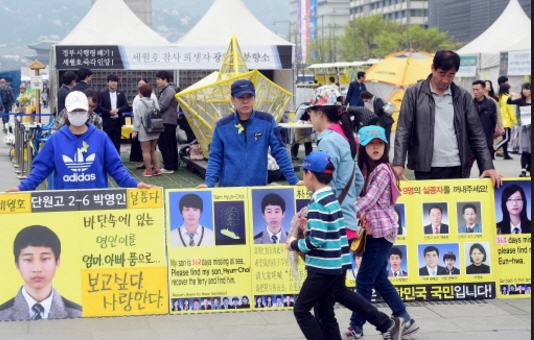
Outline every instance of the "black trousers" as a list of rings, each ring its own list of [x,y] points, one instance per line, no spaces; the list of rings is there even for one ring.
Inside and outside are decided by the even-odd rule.
[[[295,302],[294,311],[293,311],[298,324],[306,339],[321,340],[340,340],[341,336],[338,324],[334,313],[335,293],[335,289],[340,279],[341,275],[328,275],[320,274],[308,271],[307,276],[302,286],[298,296]],[[315,318],[310,312],[313,307],[315,311]]]
[[[109,137],[113,143],[116,149],[120,156],[121,131],[122,124],[121,123],[121,119],[108,119],[104,124],[103,129]]]
[[[158,141],[158,146],[160,150],[162,157],[163,163],[163,167],[167,170],[171,170],[175,171],[178,170],[178,156],[177,143],[176,130],[177,126],[170,124],[164,124],[164,131],[160,135]]]

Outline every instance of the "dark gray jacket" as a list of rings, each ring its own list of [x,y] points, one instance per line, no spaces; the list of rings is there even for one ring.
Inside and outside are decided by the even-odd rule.
[[[408,156],[407,167],[413,170],[427,172],[431,171],[431,166],[433,151],[435,116],[435,105],[430,88],[430,75],[427,79],[407,89],[403,98],[395,135],[393,166],[404,166],[406,161],[406,153]],[[472,96],[464,89],[452,83],[451,89],[454,111],[454,123],[463,177],[469,177],[469,170],[467,164],[470,158],[474,154],[483,171],[494,168],[480,120],[472,101]]]
[[[158,88],[157,91],[158,102],[162,116],[164,124],[177,125],[178,117],[177,110],[178,104],[175,98],[176,91],[174,87],[170,84],[169,84],[162,88]]]

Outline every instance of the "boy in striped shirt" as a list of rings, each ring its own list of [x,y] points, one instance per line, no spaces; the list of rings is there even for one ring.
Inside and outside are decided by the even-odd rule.
[[[350,263],[350,257],[343,216],[340,205],[329,184],[335,169],[327,152],[315,151],[305,157],[302,167],[304,184],[313,194],[308,206],[306,237],[302,239],[289,238],[286,243],[287,249],[299,251],[305,254],[305,262],[307,273],[307,277],[302,286],[294,307],[294,315],[301,330],[307,339],[341,339],[339,328],[334,312],[336,286]],[[310,312],[315,306],[315,318]]]

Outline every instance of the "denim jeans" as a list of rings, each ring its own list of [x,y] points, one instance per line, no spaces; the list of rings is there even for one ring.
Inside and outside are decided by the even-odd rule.
[[[299,326],[306,339],[329,340],[341,340],[341,336],[338,323],[335,317],[334,310],[336,284],[339,282],[339,275],[326,275],[308,271],[307,276],[302,286],[294,305],[294,315]],[[313,307],[315,311],[315,318],[310,312]]]
[[[372,294],[372,288],[374,287],[388,305],[392,311],[395,317],[403,317],[407,322],[410,318],[406,310],[405,306],[395,288],[389,280],[387,274],[388,253],[392,246],[392,244],[384,238],[374,238],[368,234],[366,241],[366,246],[356,280],[356,291],[370,302]],[[350,323],[351,327],[361,329],[366,320],[362,316],[355,312],[353,312]]]

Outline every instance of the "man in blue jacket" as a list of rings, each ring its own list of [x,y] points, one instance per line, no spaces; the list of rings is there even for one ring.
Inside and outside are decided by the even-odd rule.
[[[286,148],[282,141],[276,122],[270,114],[254,110],[255,96],[255,89],[253,83],[248,80],[242,79],[234,82],[231,86],[231,101],[236,111],[221,119],[216,123],[211,143],[207,169],[204,183],[197,188],[214,187],[218,181],[220,187],[237,186],[259,186],[267,184],[267,154],[270,147],[271,154],[276,160],[287,181],[294,186],[300,181],[296,176]]]

